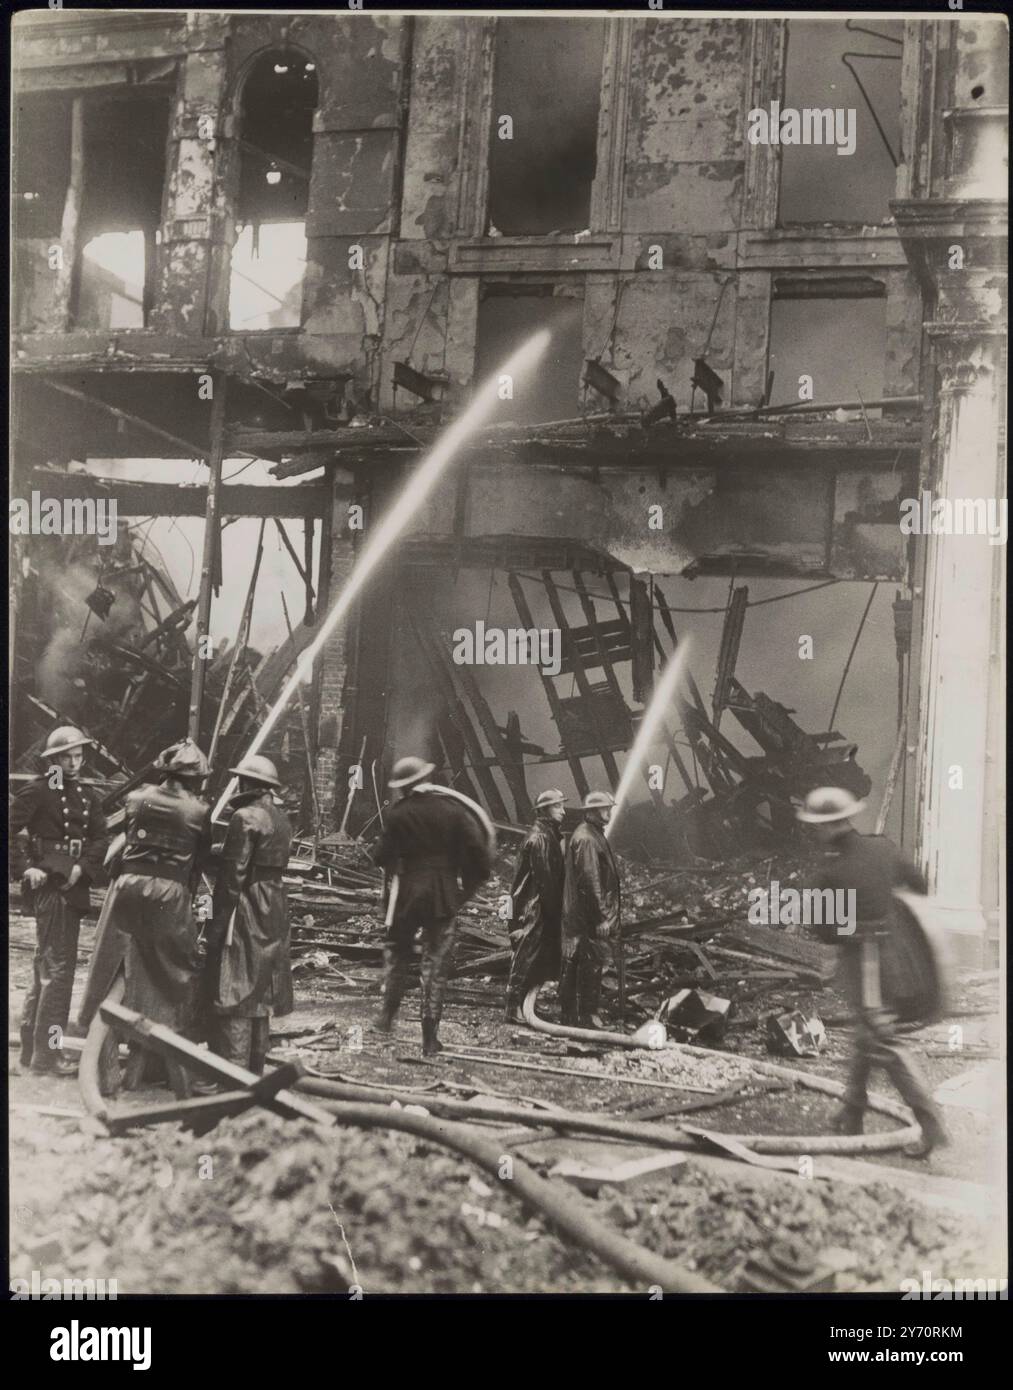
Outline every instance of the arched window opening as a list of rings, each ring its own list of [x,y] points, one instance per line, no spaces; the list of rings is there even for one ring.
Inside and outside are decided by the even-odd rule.
[[[319,94],[315,62],[295,50],[273,50],[259,57],[244,83],[239,128],[240,164],[239,190],[236,208],[236,234],[231,261],[229,324],[233,331],[252,331],[299,327],[306,260],[306,215],[308,206],[313,144],[313,120]]]

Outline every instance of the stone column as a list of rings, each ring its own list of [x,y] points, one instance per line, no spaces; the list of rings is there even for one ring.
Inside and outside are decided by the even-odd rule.
[[[939,534],[925,537],[924,623],[921,674],[919,843],[924,867],[949,929],[983,944],[986,933],[985,910],[996,905],[985,885],[995,877],[987,867],[997,848],[985,842],[987,804],[996,793],[994,773],[1002,757],[993,737],[998,729],[994,716],[1002,695],[997,609],[1001,599],[1003,547],[986,535]],[[934,455],[929,484],[933,499],[1001,499],[1005,493],[999,431],[1000,335],[990,324],[930,324],[939,376]],[[979,955],[978,947],[967,941],[969,955]]]

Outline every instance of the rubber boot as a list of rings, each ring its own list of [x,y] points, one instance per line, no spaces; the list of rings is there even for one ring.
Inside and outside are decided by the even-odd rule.
[[[845,1105],[835,1118],[833,1125],[834,1133],[840,1135],[861,1135],[864,1130],[864,1108],[859,1106]]]
[[[29,1068],[32,1075],[46,1075],[67,1078],[75,1077],[78,1071],[77,1064],[66,1057],[59,1049],[53,1051],[52,1057],[44,1062],[34,1061]]]
[[[524,1022],[520,1004],[513,1000],[508,999],[505,1010],[505,1018],[507,1022],[519,1024]]]
[[[422,1018],[422,1032],[423,1044],[422,1051],[424,1056],[431,1056],[440,1053],[443,1048],[437,1037],[439,1022],[432,1018]]]
[[[383,1034],[388,1034],[392,1033],[398,1006],[384,999],[380,1010],[371,1022],[371,1031]]]
[[[921,1127],[921,1136],[919,1140],[905,1147],[903,1151],[904,1155],[910,1158],[921,1159],[927,1158],[935,1148],[948,1145],[950,1141],[949,1136],[938,1116],[930,1111],[916,1111],[915,1113]]]
[[[20,1063],[21,1067],[27,1070],[31,1065],[33,1057],[33,1029],[22,1028],[20,1031],[21,1049],[20,1054]]]

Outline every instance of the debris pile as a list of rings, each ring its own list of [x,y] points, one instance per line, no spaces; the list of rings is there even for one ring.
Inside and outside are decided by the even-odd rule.
[[[113,1141],[67,1130],[66,1122],[42,1119],[19,1147],[13,1169],[12,1278],[42,1267],[42,1277],[116,1278],[119,1293],[329,1293],[346,1296],[354,1284],[369,1292],[629,1291],[629,1287],[585,1252],[554,1237],[511,1193],[509,1184],[486,1181],[468,1164],[407,1135],[343,1129],[322,1133],[310,1125],[252,1113],[223,1123],[200,1140],[176,1130],[146,1131]],[[617,1194],[603,1186],[597,1200],[586,1198],[595,1214],[642,1244],[733,1290],[749,1262],[786,1238],[815,1255],[829,1247],[862,1251],[853,1284],[894,1290],[924,1267],[943,1268],[962,1277],[986,1276],[984,1236],[957,1215],[925,1210],[891,1187],[801,1181],[758,1185],[717,1176],[690,1163]],[[67,1169],[66,1155],[88,1149],[88,1161]],[[54,1157],[63,1157],[60,1184],[52,1183]]]

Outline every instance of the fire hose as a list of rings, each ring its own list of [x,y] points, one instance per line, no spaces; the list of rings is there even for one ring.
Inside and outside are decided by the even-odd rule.
[[[758,1153],[798,1155],[827,1154],[860,1154],[889,1151],[916,1141],[922,1132],[906,1107],[878,1093],[871,1093],[868,1108],[902,1122],[903,1128],[864,1135],[826,1135],[804,1136],[729,1134],[721,1137],[746,1146]],[[557,1037],[636,1050],[658,1050],[658,1041],[638,1041],[638,1036],[550,1023],[540,1018],[534,1010],[539,986],[529,992],[522,1006],[523,1019],[534,1031]],[[737,1060],[761,1075],[788,1081],[842,1100],[846,1089],[841,1083],[782,1065],[750,1058]],[[668,1042],[665,1047],[675,1049],[680,1055],[713,1059],[717,1054],[712,1049]]]
[[[720,1287],[635,1243],[596,1218],[585,1202],[557,1184],[539,1176],[528,1164],[513,1155],[504,1155],[500,1144],[479,1134],[470,1126],[378,1102],[334,1100],[331,1096],[360,1088],[344,1088],[307,1078],[297,1084],[300,1090],[328,1097],[324,1107],[338,1123],[360,1128],[400,1130],[460,1154],[502,1182],[509,1182],[509,1190],[539,1212],[552,1228],[575,1242],[621,1274],[629,1283],[647,1290],[657,1287],[666,1293],[721,1293]],[[103,1119],[109,1111],[101,1092],[99,1065],[103,1046],[109,1043],[113,1031],[98,1013],[91,1025],[80,1063],[79,1080],[82,1099],[89,1113]],[[509,1180],[503,1177],[504,1158],[510,1158]],[[253,1084],[259,1079],[251,1072],[248,1080]],[[536,1112],[539,1121],[548,1112]],[[503,1111],[496,1111],[496,1118],[504,1118]]]

